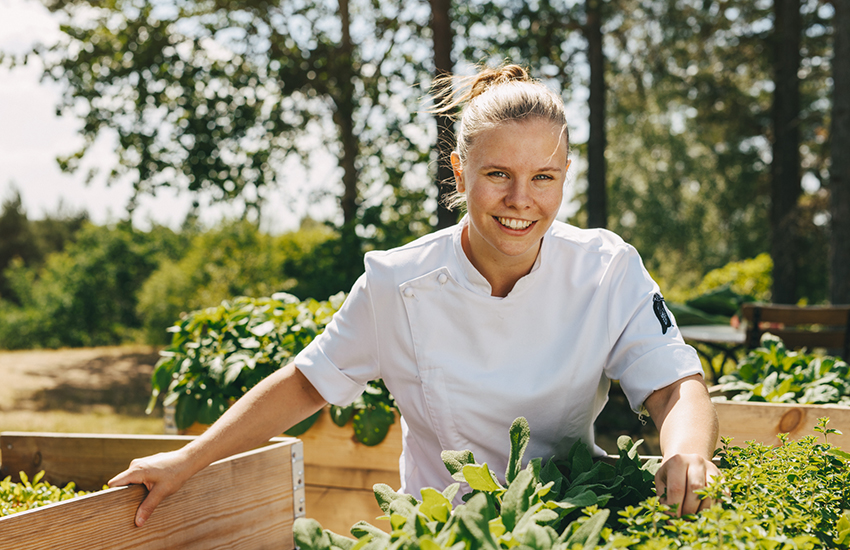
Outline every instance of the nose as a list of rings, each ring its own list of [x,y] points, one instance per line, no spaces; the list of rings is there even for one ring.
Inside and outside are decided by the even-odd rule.
[[[526,180],[517,178],[512,181],[507,191],[505,198],[505,204],[510,207],[521,209],[526,208],[532,204],[532,187],[531,182]]]

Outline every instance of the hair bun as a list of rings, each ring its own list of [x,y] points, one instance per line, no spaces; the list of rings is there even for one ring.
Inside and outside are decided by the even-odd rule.
[[[532,80],[526,69],[519,65],[511,64],[494,69],[484,69],[477,75],[471,84],[468,99],[471,99],[484,92],[492,86],[516,81],[523,82]]]

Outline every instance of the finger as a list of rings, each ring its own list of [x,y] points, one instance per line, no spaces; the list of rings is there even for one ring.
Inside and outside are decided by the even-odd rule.
[[[662,501],[665,504],[674,508],[676,515],[681,516],[686,487],[684,469],[686,472],[686,465],[680,463],[679,457],[674,457],[667,461],[658,472],[656,479],[656,487],[662,487],[666,494]],[[659,488],[659,494],[664,494]]]
[[[143,483],[140,472],[138,470],[128,469],[118,474],[108,481],[107,484],[110,487],[126,486],[132,484],[139,484]]]
[[[686,482],[681,509],[681,515],[693,514],[699,510],[702,502],[701,498],[695,491],[702,489],[705,485],[706,475],[705,468],[700,464],[692,464],[688,464],[685,478]]]
[[[139,506],[135,516],[135,523],[137,527],[142,527],[149,519],[158,505],[167,495],[162,490],[158,490],[158,486],[154,486],[153,488]]]

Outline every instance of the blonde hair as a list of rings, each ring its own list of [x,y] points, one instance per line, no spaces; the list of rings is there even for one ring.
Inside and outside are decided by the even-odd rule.
[[[453,89],[451,76],[440,77],[433,82],[432,91],[437,106],[430,111],[437,114],[452,114],[462,105],[459,125],[456,136],[456,150],[462,165],[465,163],[475,138],[483,132],[505,122],[541,118],[560,126],[567,141],[567,153],[569,157],[569,135],[564,105],[560,96],[550,90],[542,83],[532,78],[522,66],[510,64],[495,68],[483,68],[478,74],[461,79],[458,89]],[[465,196],[455,191],[446,198],[446,206],[451,209],[465,204]]]

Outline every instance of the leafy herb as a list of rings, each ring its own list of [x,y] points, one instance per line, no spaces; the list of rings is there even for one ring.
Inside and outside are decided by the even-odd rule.
[[[68,483],[63,489],[46,482],[41,481],[45,473],[41,471],[30,481],[24,472],[20,472],[20,482],[12,482],[10,475],[0,482],[0,517],[7,516],[15,513],[74,498],[88,493],[84,491],[77,491],[73,482]]]
[[[850,366],[838,357],[821,356],[788,350],[779,338],[766,332],[761,338],[760,347],[751,351],[739,363],[737,370],[720,378],[715,390],[724,392],[724,396],[714,397],[715,401],[730,398],[737,401],[825,404],[829,403],[850,405]]]
[[[592,459],[581,444],[563,461],[550,461],[545,465],[535,458],[521,469],[522,457],[529,438],[526,420],[519,418],[510,429],[511,453],[504,487],[485,464],[478,464],[470,451],[444,451],[441,456],[454,479],[466,481],[471,489],[463,504],[452,505],[461,483],[454,483],[441,492],[431,488],[422,489],[422,501],[380,484],[375,486],[376,498],[392,530],[389,534],[361,520],[350,529],[354,539],[323,530],[315,520],[297,519],[294,529],[297,546],[311,550],[512,550],[556,550],[634,548],[644,549],[679,548],[701,549],[734,548],[772,550],[850,548],[850,455],[810,437],[791,442],[786,439],[778,449],[750,442],[746,447],[732,447],[727,439],[719,453],[723,475],[701,494],[713,500],[712,506],[695,515],[679,518],[653,494],[651,479],[656,463],[641,461],[635,444],[621,438],[619,456],[613,465]],[[816,429],[826,437],[835,430],[825,428],[829,419],[822,419]]]
[[[342,292],[324,301],[310,299],[302,301],[289,294],[277,293],[270,297],[253,298],[241,297],[222,302],[219,306],[190,312],[168,330],[173,333],[171,345],[164,349],[152,375],[152,393],[147,412],[151,413],[161,395],[165,406],[175,406],[175,423],[178,429],[186,429],[194,423],[213,424],[231,404],[263,379],[288,363],[324,329],[344,301],[345,296]],[[357,439],[370,446],[383,440],[395,418],[396,403],[381,381],[369,383],[366,392],[349,408],[330,407],[331,416],[338,425],[343,426],[352,418]],[[293,436],[301,435],[315,423],[321,410],[285,432]]]

